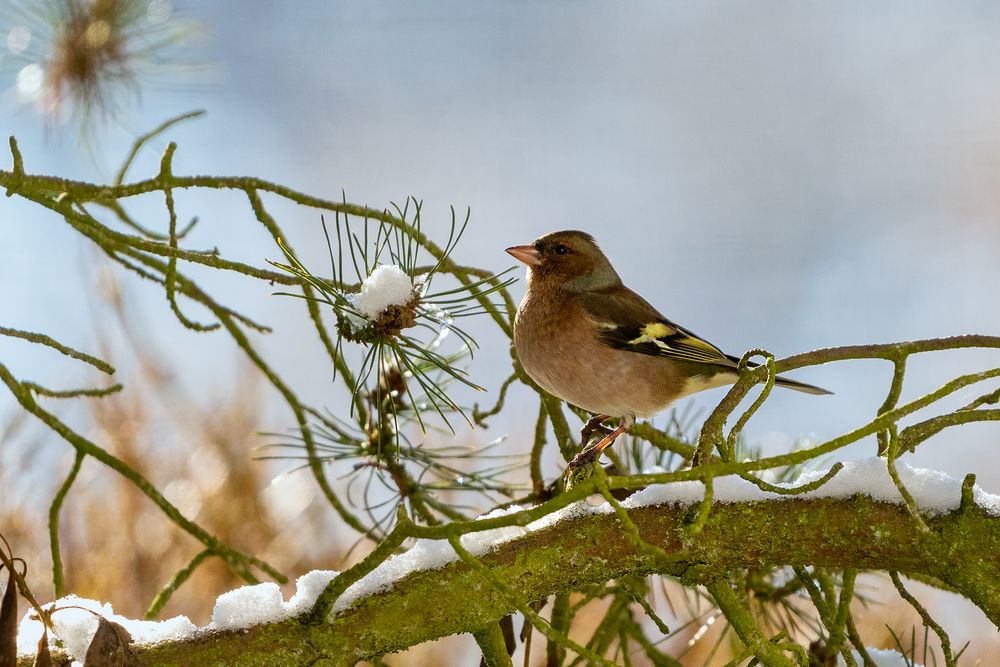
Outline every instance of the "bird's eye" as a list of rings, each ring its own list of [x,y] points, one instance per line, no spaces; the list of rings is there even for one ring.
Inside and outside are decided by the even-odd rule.
[[[569,252],[569,248],[564,245],[560,244],[554,247],[554,251],[556,254],[563,255],[567,254]]]

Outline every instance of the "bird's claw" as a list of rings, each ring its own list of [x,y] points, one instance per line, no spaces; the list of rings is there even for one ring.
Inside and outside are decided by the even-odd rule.
[[[602,423],[611,417],[603,415],[597,415],[588,420],[581,429],[580,433],[581,439],[580,447],[583,451],[589,443],[595,433],[599,433],[601,438],[603,438],[612,433],[612,429]]]

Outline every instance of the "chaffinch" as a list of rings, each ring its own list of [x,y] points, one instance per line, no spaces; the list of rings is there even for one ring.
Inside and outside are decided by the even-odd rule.
[[[596,415],[583,428],[584,445],[593,430],[602,430],[606,436],[595,445],[595,456],[634,424],[636,417],[650,417],[679,399],[695,392],[736,382],[738,358],[726,354],[694,333],[667,319],[643,298],[626,287],[591,235],[580,231],[560,231],[544,235],[529,245],[512,246],[505,251],[527,266],[527,290],[515,317],[514,342],[522,367],[537,384],[551,394]],[[824,389],[778,376],[774,384],[812,394],[830,394]],[[613,431],[600,425],[614,416],[621,420]]]

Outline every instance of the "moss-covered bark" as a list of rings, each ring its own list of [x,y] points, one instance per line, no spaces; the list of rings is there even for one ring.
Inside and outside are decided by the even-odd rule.
[[[978,605],[995,624],[1000,624],[1000,518],[988,516],[975,505],[928,521],[930,532],[922,532],[904,506],[879,503],[860,496],[849,499],[781,500],[715,505],[702,531],[692,539],[686,529],[690,508],[660,506],[633,510],[629,513],[645,541],[666,551],[666,559],[639,548],[621,529],[615,514],[565,521],[507,544],[482,559],[492,572],[511,585],[526,600],[534,600],[584,584],[607,581],[628,573],[660,573],[677,576],[690,585],[712,581],[733,569],[794,565],[898,571],[934,577],[952,586]],[[509,602],[486,580],[464,563],[456,562],[438,570],[414,573],[385,593],[360,600],[328,624],[306,625],[293,621],[236,632],[207,633],[191,640],[140,649],[140,662],[146,665],[345,665],[447,635],[482,629],[512,611]]]

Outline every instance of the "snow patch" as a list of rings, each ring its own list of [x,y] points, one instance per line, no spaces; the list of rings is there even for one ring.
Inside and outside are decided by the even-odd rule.
[[[527,532],[533,532],[547,528],[563,521],[572,520],[601,513],[596,507],[585,500],[581,500],[566,506],[539,519],[531,523],[527,527]],[[604,505],[610,510],[610,506],[605,503]]]
[[[310,610],[329,582],[339,575],[339,571],[329,570],[314,570],[299,577],[296,582],[296,592],[284,605],[288,617],[297,616]]]
[[[374,320],[388,307],[394,305],[403,305],[410,301],[414,293],[414,284],[410,277],[396,265],[379,265],[363,282],[355,304],[358,310],[370,320]]]
[[[278,585],[272,582],[245,586],[222,594],[217,598],[209,628],[223,630],[243,629],[259,624],[280,622],[292,617],[309,611],[329,582],[340,574],[332,570],[314,570],[299,577],[296,582],[296,592],[288,601],[284,601]]]
[[[288,617],[281,592],[277,584],[272,582],[246,586],[224,593],[217,598],[212,615],[212,627],[223,630],[244,628],[254,625],[281,621]]]
[[[501,544],[508,542],[524,535],[527,531],[523,526],[513,525],[461,535],[460,541],[463,547],[474,555],[482,555],[494,549]],[[497,509],[477,518],[488,519],[501,517],[522,511],[527,508],[517,505],[505,508]]]
[[[713,485],[713,499],[717,502],[729,503],[759,500],[835,498],[847,498],[860,493],[878,501],[899,504],[905,502],[889,475],[885,458],[872,457],[853,461],[844,462],[842,470],[829,481],[817,489],[803,494],[785,495],[763,490],[738,476],[729,476],[715,479]],[[956,510],[960,506],[962,481],[939,471],[911,467],[905,462],[897,461],[896,465],[900,479],[913,496],[919,509],[928,514],[937,515]],[[699,481],[678,482],[652,485],[630,496],[621,504],[627,508],[666,504],[690,505],[701,501],[704,496],[704,485]],[[1000,515],[1000,496],[989,493],[977,485],[973,489],[973,500],[991,515]],[[828,471],[806,472],[795,481],[775,485],[785,488],[797,487],[821,479]]]
[[[357,600],[389,589],[399,580],[414,572],[438,569],[458,559],[458,555],[446,540],[418,539],[412,548],[403,553],[390,557],[369,573],[347,588],[334,604],[333,612],[339,612],[349,607]],[[508,526],[464,535],[460,538],[462,546],[474,555],[480,556],[502,544],[525,534],[525,529],[519,526]],[[516,505],[495,510],[478,518],[494,518],[522,511],[524,507]]]
[[[76,660],[82,662],[99,625],[99,616],[122,626],[129,632],[135,643],[149,644],[182,639],[194,633],[197,628],[187,617],[179,616],[162,621],[132,620],[116,614],[110,604],[69,595],[43,607],[56,610],[52,615],[54,631],[49,634],[50,649],[55,649],[57,638],[62,640],[69,655]],[[29,611],[23,618],[19,626],[17,641],[18,654],[35,655],[39,641],[43,634],[44,627],[40,621],[32,618],[35,612]]]
[[[403,553],[392,556],[366,575],[347,588],[334,604],[333,611],[337,612],[347,608],[358,599],[378,593],[391,588],[394,583],[411,572],[437,569],[457,559],[457,555],[446,540],[438,540],[418,539],[412,548]]]

